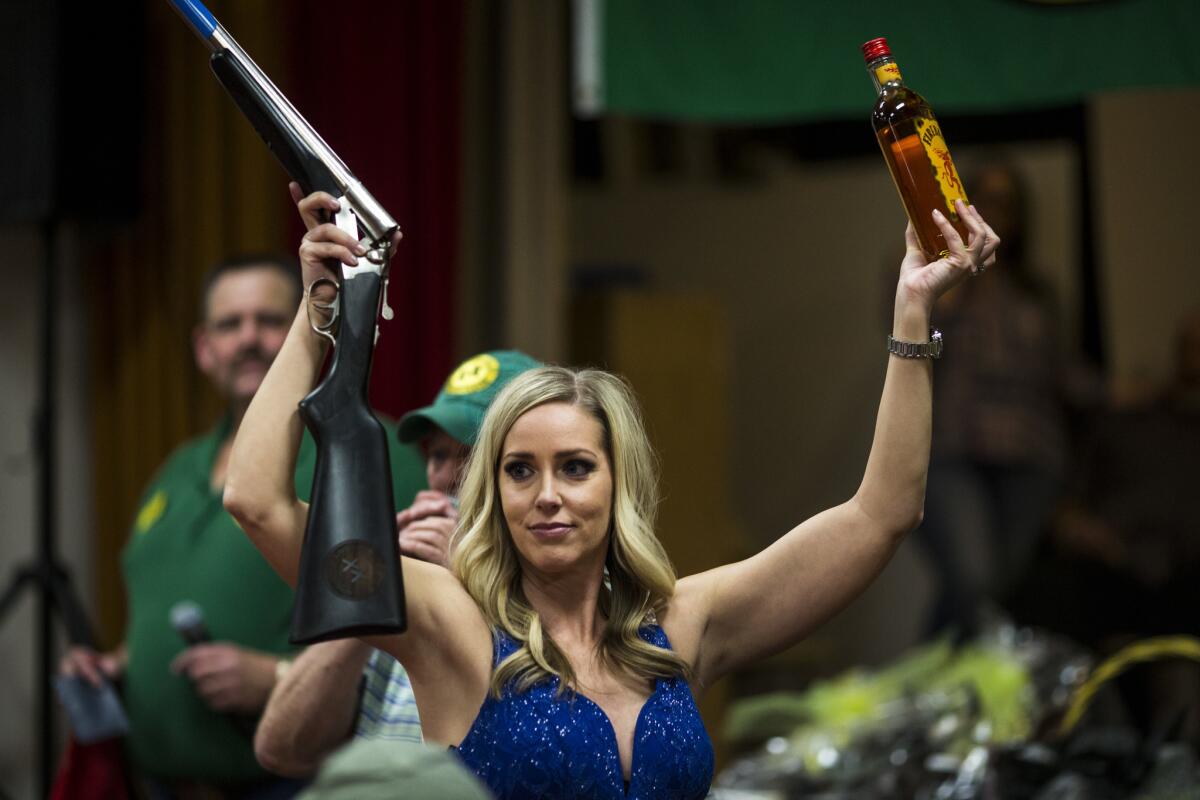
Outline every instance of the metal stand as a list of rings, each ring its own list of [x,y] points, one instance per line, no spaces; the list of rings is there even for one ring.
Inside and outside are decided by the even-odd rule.
[[[57,221],[51,220],[43,224],[42,317],[40,395],[36,421],[36,451],[39,455],[37,554],[33,561],[17,566],[10,582],[0,597],[0,626],[25,589],[35,589],[38,600],[38,619],[35,670],[39,680],[39,797],[46,797],[49,793],[55,765],[55,713],[52,679],[57,670],[52,614],[57,611],[72,643],[93,646],[94,636],[90,624],[72,584],[69,573],[57,554],[57,489],[57,333],[55,300],[57,295]]]

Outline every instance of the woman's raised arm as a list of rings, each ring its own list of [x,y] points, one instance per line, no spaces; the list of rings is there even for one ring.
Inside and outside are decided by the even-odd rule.
[[[243,418],[232,449],[224,497],[225,506],[276,571],[291,585],[296,584],[308,507],[295,496],[293,475],[302,429],[297,403],[311,390],[319,375],[326,349],[326,339],[311,330],[306,308],[300,307],[283,346]],[[418,702],[426,739],[456,745],[465,734],[487,690],[490,675],[491,637],[483,617],[459,582],[443,567],[403,557],[408,633],[372,639],[369,643],[396,656],[408,670]],[[333,270],[340,264],[354,265],[363,253],[354,237],[321,219],[324,212],[337,210],[337,200],[323,192],[301,198],[294,183],[291,190],[308,230],[300,246],[300,257],[306,301],[313,282],[321,278],[338,279]]]
[[[308,506],[297,498],[294,489],[294,472],[303,426],[296,405],[311,390],[318,377],[327,347],[325,338],[311,331],[307,314],[308,288],[320,277],[335,277],[328,261],[355,264],[357,243],[351,236],[331,225],[319,231],[318,210],[337,203],[327,194],[315,194],[297,202],[308,229],[300,249],[304,296],[284,343],[249,406],[240,425],[231,452],[224,494],[224,505],[275,570],[292,586],[296,581]]]
[[[861,485],[850,500],[808,519],[753,558],[680,580],[668,614],[668,633],[690,659],[702,686],[746,663],[765,657],[797,642],[856,598],[883,568],[904,536],[921,522],[931,438],[932,365],[928,358],[905,358],[893,355],[889,359],[873,441]],[[922,252],[910,225],[906,234],[907,252],[900,270],[892,334],[899,341],[923,343],[930,340],[930,315],[935,299],[967,276],[991,265],[999,239],[973,208],[962,206],[957,210],[971,232],[969,244],[964,243],[946,219],[935,211],[935,219],[951,247],[948,255],[930,263]]]

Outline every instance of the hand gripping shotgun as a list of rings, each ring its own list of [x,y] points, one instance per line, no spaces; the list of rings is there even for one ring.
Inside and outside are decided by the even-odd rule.
[[[341,266],[341,282],[323,278],[334,292],[331,303],[315,304],[309,291],[308,308],[311,327],[336,345],[328,376],[299,405],[300,414],[317,444],[317,458],[290,633],[291,642],[301,644],[360,635],[404,632],[406,623],[403,587],[395,528],[386,432],[371,412],[367,401],[368,380],[377,330],[377,316],[393,317],[386,302],[387,268],[397,224],[199,0],[171,0],[173,7],[209,47],[214,74],[304,194],[320,189],[336,197],[340,205],[335,224],[359,239],[368,252],[358,267]]]

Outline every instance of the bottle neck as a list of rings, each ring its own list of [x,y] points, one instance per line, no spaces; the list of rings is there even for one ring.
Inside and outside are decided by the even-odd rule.
[[[874,59],[868,63],[867,68],[875,87],[877,93],[882,93],[885,88],[903,86],[903,81],[897,64],[892,56],[888,55]]]

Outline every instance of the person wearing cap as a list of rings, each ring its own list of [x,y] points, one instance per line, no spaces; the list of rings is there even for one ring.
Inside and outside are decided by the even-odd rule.
[[[420,743],[423,736],[408,675],[394,658],[355,639],[315,644],[298,657],[273,691],[255,736],[255,753],[262,766],[278,774],[299,777],[314,774],[328,755],[351,738]],[[428,488],[417,493],[411,505],[396,516],[399,545],[403,555],[442,565],[446,563],[448,541],[458,520],[456,495],[461,472],[491,400],[513,377],[541,364],[518,351],[490,351],[465,360],[452,373],[431,405],[406,413],[396,429],[399,441],[418,446],[425,460]]]

